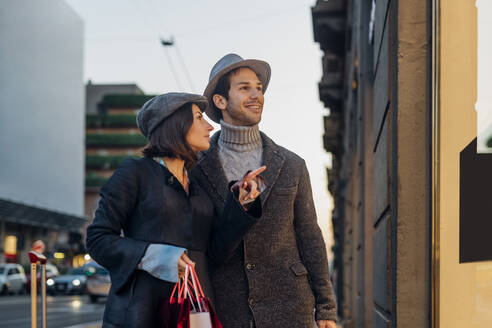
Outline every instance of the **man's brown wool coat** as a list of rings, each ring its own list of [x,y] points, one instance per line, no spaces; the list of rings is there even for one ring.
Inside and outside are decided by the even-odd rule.
[[[304,160],[292,152],[275,144],[270,138],[261,132],[263,147],[263,163],[268,169],[261,175],[266,179],[267,189],[262,193],[263,215],[245,236],[241,245],[225,263],[211,268],[211,279],[215,297],[215,306],[224,328],[249,328],[253,319],[257,328],[312,328],[314,320],[336,320],[336,306],[330,280],[325,244],[317,221],[308,172]],[[212,137],[210,150],[202,154],[196,166],[191,172],[211,198],[219,218],[224,208],[227,181],[219,159],[218,148],[219,131]]]

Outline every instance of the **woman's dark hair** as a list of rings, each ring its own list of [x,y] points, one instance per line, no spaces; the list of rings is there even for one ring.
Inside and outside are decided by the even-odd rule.
[[[185,167],[188,169],[196,163],[197,158],[196,154],[186,140],[186,136],[193,122],[193,118],[192,103],[187,103],[178,109],[157,126],[155,130],[151,133],[148,144],[142,152],[145,157],[163,157],[178,158],[185,161]]]

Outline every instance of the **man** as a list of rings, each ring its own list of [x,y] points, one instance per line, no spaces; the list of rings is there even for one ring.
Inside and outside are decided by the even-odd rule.
[[[224,328],[274,328],[278,327],[313,328],[315,319],[319,328],[335,328],[336,307],[330,281],[326,249],[316,218],[308,172],[304,160],[292,152],[277,145],[258,128],[263,108],[264,96],[270,77],[270,66],[266,62],[258,60],[243,60],[239,55],[229,54],[218,61],[212,69],[204,94],[210,101],[206,113],[214,121],[221,124],[221,130],[212,137],[210,149],[202,154],[192,173],[211,198],[219,218],[224,208],[225,194],[228,181],[241,179],[245,172],[266,164],[267,168],[263,176],[268,188],[261,194],[263,216],[244,237],[242,243],[225,263],[212,267],[211,276],[217,312]]]

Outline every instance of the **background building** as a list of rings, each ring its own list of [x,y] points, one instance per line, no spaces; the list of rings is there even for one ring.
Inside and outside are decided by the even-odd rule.
[[[24,252],[30,250],[32,240],[45,239],[49,250],[75,243],[78,238],[74,235],[86,221],[83,216],[84,134],[83,43],[83,23],[81,18],[62,0],[27,1],[16,1],[0,0],[0,7],[0,128],[2,135],[0,142],[2,164],[0,170],[0,248],[5,250],[5,242],[9,236],[17,237],[18,261],[27,262]]]
[[[110,94],[98,93],[102,98],[96,105],[98,112],[94,114],[88,113],[86,117],[86,145],[85,212],[88,217],[93,218],[99,199],[99,189],[107,180],[122,161],[128,157],[140,157],[143,147],[147,144],[147,140],[140,132],[136,123],[136,116],[138,111],[147,100],[151,99],[153,95],[144,95],[137,86],[130,88],[123,84],[120,90],[117,85],[90,85],[91,89],[109,90]],[[112,94],[116,91],[125,92],[129,89],[133,89],[136,93],[130,94]],[[89,91],[87,102],[89,102],[92,95]]]
[[[490,139],[487,129],[492,117],[491,67],[492,39],[491,27],[492,3],[484,0],[472,1],[435,1],[434,27],[435,53],[432,62],[435,68],[431,85],[433,96],[433,185],[432,212],[433,216],[432,247],[433,282],[432,297],[434,310],[432,318],[435,327],[492,327],[492,240],[489,235],[492,230],[492,205],[489,194],[492,183],[492,155],[477,144],[481,138]]]
[[[465,327],[480,328],[492,326],[492,227],[490,193],[492,182],[492,164],[490,123],[492,119],[491,72],[492,39],[490,18],[492,14],[492,3],[486,0],[470,1],[451,0],[411,1],[385,0],[365,1],[330,1],[318,1],[312,10],[315,39],[324,51],[323,66],[324,75],[319,85],[320,98],[331,111],[325,119],[325,148],[335,156],[329,172],[329,188],[335,200],[333,219],[335,234],[335,261],[336,283],[340,314],[344,327]],[[342,75],[342,84],[336,77]]]
[[[340,315],[344,327],[426,327],[430,326],[431,310],[431,130],[430,84],[431,78],[431,4],[427,1],[374,0],[370,1],[318,0],[312,10],[314,37],[323,52],[323,76],[319,84],[319,96],[330,112],[324,119],[324,148],[333,155],[332,165],[328,170],[328,187],[334,199],[332,218],[335,237],[335,283]]]
[[[104,97],[109,94],[127,94],[144,95],[143,91],[135,84],[94,84],[89,80],[85,87],[86,111],[87,114],[95,114],[99,113],[98,107]]]

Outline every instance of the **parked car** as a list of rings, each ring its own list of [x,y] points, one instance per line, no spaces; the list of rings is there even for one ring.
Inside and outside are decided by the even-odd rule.
[[[4,295],[16,293],[21,294],[25,292],[26,288],[25,289],[27,279],[22,266],[18,264],[10,263],[0,264],[0,294]]]
[[[109,273],[105,268],[101,266],[94,262],[85,265],[84,267],[86,270],[87,279],[86,284],[86,292],[90,299],[90,303],[96,303],[100,297],[106,297],[109,293],[110,288],[111,284]]]
[[[86,274],[86,270],[82,268],[75,268],[70,270],[64,275],[54,276],[54,277],[47,279],[47,290],[48,294],[52,295],[61,294],[85,294],[87,276]]]
[[[46,265],[46,280],[53,278],[59,275],[59,272],[56,266],[52,264],[48,263]],[[41,270],[40,270],[38,266],[37,273],[37,287],[38,293],[40,290]],[[30,291],[31,287],[31,276],[29,273],[27,276],[27,281],[26,288],[27,286],[27,291]]]

